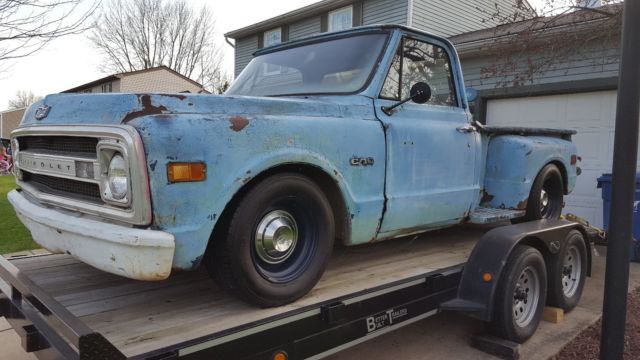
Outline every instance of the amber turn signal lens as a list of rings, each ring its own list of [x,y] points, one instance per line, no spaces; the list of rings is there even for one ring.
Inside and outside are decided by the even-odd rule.
[[[483,281],[486,282],[490,282],[492,279],[492,275],[489,273],[484,273],[482,277]]]
[[[287,356],[286,352],[282,351],[279,351],[275,353],[272,358],[274,360],[287,360],[288,357]]]
[[[169,163],[167,166],[167,174],[169,182],[173,183],[178,182],[190,182],[201,181],[205,180],[206,176],[206,164],[200,162],[192,163],[187,163],[181,162],[179,163]]]

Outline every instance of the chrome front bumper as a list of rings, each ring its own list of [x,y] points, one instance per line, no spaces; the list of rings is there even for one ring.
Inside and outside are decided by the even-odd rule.
[[[138,280],[160,280],[168,278],[171,271],[175,247],[175,240],[172,234],[161,231],[134,228],[104,222],[92,219],[80,213],[56,208],[47,208],[30,201],[20,191],[14,190],[7,195],[22,223],[29,229],[34,240],[43,247],[55,253],[67,253],[88,264],[103,271]]]

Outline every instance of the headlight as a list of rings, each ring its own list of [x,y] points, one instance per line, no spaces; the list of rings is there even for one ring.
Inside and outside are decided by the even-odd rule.
[[[109,163],[108,172],[108,184],[112,197],[117,200],[122,200],[127,195],[129,184],[129,180],[127,174],[127,170],[125,161],[124,157],[120,153],[116,153],[111,159]]]

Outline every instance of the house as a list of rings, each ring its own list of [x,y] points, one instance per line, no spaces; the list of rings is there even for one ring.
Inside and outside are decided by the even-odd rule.
[[[94,93],[117,92],[150,92],[173,93],[208,93],[201,84],[165,66],[161,66],[152,68],[129,72],[115,74],[62,91],[61,93]],[[8,138],[11,131],[17,127],[26,109],[8,110],[0,113],[0,137]]]
[[[243,28],[226,33],[224,37],[235,39],[235,76],[237,76],[250,61],[254,52],[261,48],[282,42],[299,39],[316,33],[336,31],[361,25],[382,24],[398,24],[412,26],[439,35],[448,36],[495,26],[499,24],[488,15],[494,12],[497,5],[504,14],[514,11],[514,0],[479,0],[473,1],[453,0],[324,0],[307,6]],[[486,15],[479,17],[479,13]]]
[[[120,73],[111,75],[61,92],[64,93],[93,93],[116,92],[149,92],[182,93],[186,92],[193,93],[208,93],[201,84],[165,66],[159,66],[151,68],[135,71]]]
[[[486,19],[486,8],[497,4],[503,12],[513,8],[514,1],[379,0],[348,1],[325,0],[300,9],[227,33],[227,37],[235,39],[235,68],[236,76],[252,58],[252,53],[262,47],[289,40],[293,40],[320,32],[378,23],[395,23],[409,25],[438,35],[447,36],[457,47],[466,84],[481,92],[474,109],[474,117],[483,124],[576,129],[578,133],[573,139],[580,151],[582,175],[578,177],[575,190],[566,200],[565,214],[569,212],[585,218],[597,226],[602,226],[602,203],[596,180],[601,174],[611,172],[617,84],[618,80],[620,25],[605,14],[614,14],[621,9],[621,3],[601,6],[599,1],[583,1],[585,9],[546,18],[537,18],[506,25],[500,25]],[[522,47],[527,42],[535,45]]]
[[[10,132],[18,126],[26,109],[27,108],[16,109],[8,110],[0,112],[0,138],[10,138]]]

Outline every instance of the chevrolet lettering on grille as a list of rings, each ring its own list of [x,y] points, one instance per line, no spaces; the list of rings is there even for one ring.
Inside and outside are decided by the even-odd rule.
[[[76,174],[75,161],[67,159],[56,159],[23,153],[19,153],[19,168],[26,171],[37,173],[42,173],[59,174],[71,176],[75,176]]]

